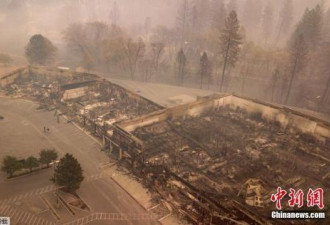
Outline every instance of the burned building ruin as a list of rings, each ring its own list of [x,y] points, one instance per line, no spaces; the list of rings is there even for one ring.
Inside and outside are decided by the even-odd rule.
[[[330,173],[330,123],[314,116],[280,106],[232,95],[214,95],[198,99],[194,102],[170,108],[165,108],[155,103],[106,80],[94,74],[82,73],[37,67],[30,67],[21,70],[4,83],[3,90],[8,94],[38,101],[43,108],[55,111],[56,116],[65,116],[68,121],[74,121],[103,141],[103,150],[120,160],[120,164],[130,170],[152,193],[155,201],[165,201],[168,208],[194,224],[272,224],[268,214],[275,206],[270,200],[271,194],[275,192],[277,187],[303,189],[307,186],[311,188],[320,187],[325,190],[325,205],[329,207]],[[277,223],[287,224],[289,221],[277,221]],[[326,208],[327,216],[330,208]],[[315,224],[321,223],[316,219]]]

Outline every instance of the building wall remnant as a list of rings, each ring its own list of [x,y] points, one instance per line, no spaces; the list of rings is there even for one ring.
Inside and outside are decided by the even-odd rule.
[[[27,70],[26,68],[20,68],[18,69],[13,71],[7,74],[3,75],[0,79],[0,87],[3,88],[9,85],[14,83],[17,78],[21,75],[22,75],[26,74]]]
[[[287,128],[292,127],[297,129],[304,133],[308,133],[322,140],[330,139],[330,122],[308,115],[298,111],[279,106],[278,106],[263,102],[231,95],[224,96],[216,95],[203,97],[194,102],[158,111],[129,120],[124,121],[116,125],[128,132],[133,132],[135,129],[166,120],[171,120],[180,118],[184,119],[186,117],[196,117],[209,110],[216,110],[222,107],[230,107],[234,109],[239,108],[244,110],[251,114],[255,113],[259,113],[262,118],[270,122],[278,122],[282,127]]]
[[[296,128],[303,133],[308,133],[313,135],[318,138],[323,139],[330,138],[330,122],[306,114],[299,111],[287,108],[288,107],[274,105],[256,100],[234,96],[231,96],[231,100],[229,104],[230,107],[235,108],[239,107],[245,110],[249,113],[261,113],[262,118],[270,122],[278,122],[281,126],[285,128],[292,127]]]

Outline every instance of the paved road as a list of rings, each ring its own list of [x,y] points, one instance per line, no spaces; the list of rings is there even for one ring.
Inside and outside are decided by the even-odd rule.
[[[63,121],[58,124],[54,116],[54,112],[36,111],[37,105],[28,101],[22,100],[13,100],[4,98],[0,98],[0,115],[4,116],[4,120],[0,120],[0,160],[6,155],[11,155],[23,158],[32,155],[38,156],[38,152],[42,149],[47,148],[55,148],[62,157],[66,153],[71,153],[76,157],[82,166],[86,178],[81,187],[78,193],[86,202],[91,209],[93,213],[121,213],[146,214],[145,210],[138,204],[124,191],[108,177],[102,174],[106,174],[101,167],[110,161],[100,150],[99,144],[94,140],[72,124],[68,124]],[[10,205],[31,197],[41,195],[54,190],[52,184],[49,180],[52,174],[52,169],[48,169],[37,172],[33,174],[8,181],[4,173],[0,172],[0,205],[5,204]],[[155,222],[147,221],[135,221],[118,221],[112,224],[155,224]],[[50,128],[50,133],[45,134],[43,130],[44,125]],[[73,217],[69,219],[66,218],[59,223],[80,219]],[[98,222],[93,222],[93,224],[98,224]]]

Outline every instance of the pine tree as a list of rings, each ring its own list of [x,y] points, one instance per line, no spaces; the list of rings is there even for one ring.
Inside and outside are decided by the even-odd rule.
[[[265,43],[266,46],[269,39],[272,34],[273,30],[273,9],[272,4],[273,3],[269,2],[268,3],[264,9],[263,11],[262,22],[262,27],[263,35]]]
[[[328,41],[330,41],[330,7],[326,12],[323,18],[323,21],[322,25],[323,27],[322,32],[323,34],[322,39]]]
[[[195,24],[195,27],[193,27],[199,30],[199,31],[203,31],[207,30],[210,26],[210,20],[211,18],[209,12],[210,14],[210,4],[209,0],[195,0],[195,4],[193,8],[193,20]]]
[[[214,1],[212,7],[212,17],[211,24],[213,29],[215,30],[222,31],[224,27],[225,23],[226,13],[226,8],[223,0],[218,0],[220,1]]]
[[[182,87],[184,80],[187,60],[184,52],[182,48],[181,48],[177,55],[176,61],[178,68],[178,73],[179,85],[181,85]]]
[[[204,79],[210,79],[211,73],[211,65],[206,52],[203,52],[203,53],[200,59],[200,78],[201,80],[200,87],[202,90],[203,84]]]
[[[242,24],[246,27],[250,34],[250,36],[253,35],[259,26],[261,21],[262,13],[262,7],[263,1],[257,0],[249,0],[245,2],[245,4],[244,11],[242,17]]]
[[[223,65],[222,76],[220,86],[220,91],[222,91],[222,89],[224,81],[225,74],[228,64],[233,67],[234,67],[239,55],[240,49],[240,45],[242,42],[242,38],[240,34],[239,33],[240,28],[240,24],[235,11],[232,11],[226,19],[225,23],[225,27],[222,33],[220,38],[221,44],[221,51],[223,58]]]
[[[325,85],[323,89],[321,88],[322,93],[321,94],[320,105],[320,109],[321,109],[328,104],[329,99],[330,95],[330,66],[329,62],[330,56],[330,42],[326,42],[322,44],[322,45],[318,50],[318,51],[316,55],[318,63],[318,67],[320,76],[320,79],[324,85]]]
[[[120,14],[117,4],[116,0],[113,4],[112,8],[110,12],[110,20],[112,24],[113,25],[117,26],[118,25],[119,17],[120,19]]]
[[[179,32],[180,41],[180,45],[182,49],[184,44],[188,39],[189,33],[189,30],[192,24],[192,7],[189,0],[182,0],[182,3],[179,8],[176,20],[176,25]]]
[[[238,11],[238,9],[237,0],[229,0],[229,1],[226,8],[227,8],[227,12],[236,11],[234,12]]]
[[[308,51],[306,43],[303,34],[299,34],[301,35],[295,37],[295,39],[291,45],[290,47],[291,61],[290,67],[291,69],[289,84],[288,89],[284,103],[287,104],[289,100],[294,80],[296,75],[303,70],[307,59]]]
[[[322,11],[320,5],[318,5],[313,9],[311,9],[311,10],[307,8],[302,18],[299,22],[295,31],[292,37],[291,41],[294,42],[296,38],[302,34],[306,43],[310,50],[311,49],[315,49],[321,43],[322,31],[322,15],[323,17]]]
[[[292,0],[283,0],[282,9],[280,10],[278,26],[278,34],[276,40],[277,40],[283,35],[287,35],[290,30],[292,26],[293,19],[293,15],[294,11],[293,8],[293,4]]]
[[[60,161],[56,167],[55,166],[55,171],[53,176],[51,180],[58,186],[62,187],[62,186],[69,192],[73,192],[79,189],[80,185],[84,178],[83,173],[83,171],[78,161],[72,155],[67,153]]]

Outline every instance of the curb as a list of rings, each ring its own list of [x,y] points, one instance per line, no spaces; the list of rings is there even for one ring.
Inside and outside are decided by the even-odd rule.
[[[112,177],[110,177],[111,179],[112,180],[123,190],[136,202],[146,211],[148,212],[147,208],[134,198],[121,184]]]
[[[88,136],[92,139],[98,144],[102,147],[102,145],[101,141],[96,138],[87,132],[73,121],[70,122],[78,129]],[[67,116],[63,114],[61,116],[68,121],[69,120]],[[63,112],[59,111],[57,111],[61,113]]]
[[[135,198],[118,182],[114,179],[112,178],[114,177],[110,177],[112,181],[113,181],[125,192],[137,203],[147,212],[149,213],[148,209],[143,205]],[[155,219],[155,221],[156,221],[160,224],[162,225],[163,224],[160,220],[159,222],[159,219]]]

